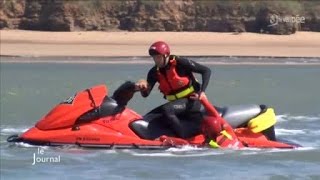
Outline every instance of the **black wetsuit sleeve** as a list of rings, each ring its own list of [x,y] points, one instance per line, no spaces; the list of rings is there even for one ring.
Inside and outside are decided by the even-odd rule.
[[[130,81],[127,81],[124,83],[113,93],[112,97],[115,101],[116,99],[117,104],[122,107],[127,105],[127,104],[131,99],[133,96],[135,92],[135,83],[134,83]]]
[[[184,69],[188,71],[195,72],[193,73],[198,73],[202,75],[202,84],[200,90],[200,91],[204,92],[206,89],[210,80],[211,72],[210,68],[209,68],[194,61],[179,57],[178,59],[177,57],[177,65],[181,66]]]
[[[154,67],[149,70],[147,77],[148,86],[149,86],[147,91],[142,91],[141,94],[143,97],[147,97],[150,93],[154,86],[157,81],[157,69],[155,65]]]

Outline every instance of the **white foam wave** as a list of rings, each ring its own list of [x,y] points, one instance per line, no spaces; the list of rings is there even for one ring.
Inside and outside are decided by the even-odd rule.
[[[130,154],[134,156],[139,156],[156,157],[194,157],[211,156],[222,155],[226,153],[227,152],[219,151],[211,150],[213,151],[192,152],[194,153],[189,152],[187,153],[177,153],[167,152],[149,153],[139,153],[135,152],[131,153]]]
[[[285,114],[283,115],[277,115],[276,118],[278,122],[281,122],[288,121],[288,120],[287,116],[289,116]]]
[[[303,120],[304,121],[319,121],[320,119],[320,115],[318,116],[305,116],[299,115],[301,116],[296,116],[288,114],[285,114],[281,115],[277,115],[276,118],[278,122],[290,121],[294,120],[299,121]]]
[[[19,147],[24,147],[28,148],[33,147],[40,147],[44,149],[48,149],[50,147],[45,146],[41,146],[33,145],[27,143],[21,142],[16,142],[15,145]]]
[[[320,130],[316,130],[304,129],[298,129],[300,130],[294,129],[287,129],[281,128],[277,128],[275,129],[276,135],[287,135],[285,136],[291,135],[289,136],[294,135],[302,135],[315,136],[319,136],[320,134]]]
[[[187,146],[183,146],[179,148],[173,147],[166,150],[168,152],[180,152],[195,151],[200,151],[204,149],[202,148],[200,148],[195,146],[185,145]]]
[[[276,134],[279,135],[297,135],[306,134],[306,130],[302,129],[303,130],[289,129],[282,129],[284,128],[280,129],[278,128],[276,129],[275,130]]]
[[[149,152],[145,153],[140,151],[128,150],[124,151],[127,153],[134,156],[138,156],[155,157],[198,157],[207,156],[222,155],[227,153],[230,151],[222,150],[217,150],[209,148],[201,148],[193,146],[181,146],[183,147],[175,148],[177,147],[170,148],[166,150],[154,152]]]
[[[295,151],[308,151],[316,149],[316,148],[312,146],[307,146],[309,147],[300,147],[292,149],[286,149],[272,148],[268,149],[254,148],[245,148],[238,150],[226,149],[228,150],[223,150],[207,148],[192,148],[188,147],[176,148],[170,148],[167,150],[159,152],[153,153],[154,152],[149,153],[135,152],[137,151],[130,150],[122,151],[134,156],[145,157],[196,157],[215,156],[219,156],[229,154],[231,154],[235,152],[238,154],[250,156],[251,155],[263,154],[274,153],[288,152]]]
[[[12,128],[8,127],[4,128],[1,127],[1,135],[7,135],[18,134],[26,132],[29,128],[24,127],[20,128]]]

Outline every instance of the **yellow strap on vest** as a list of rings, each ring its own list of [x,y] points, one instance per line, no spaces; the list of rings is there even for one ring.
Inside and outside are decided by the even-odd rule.
[[[257,133],[267,129],[276,124],[276,119],[274,111],[272,108],[268,108],[267,111],[261,114],[255,118],[251,119],[248,124],[248,126],[252,132]]]
[[[187,96],[195,91],[193,86],[191,86],[185,89],[180,92],[173,95],[167,95],[165,96],[168,101],[173,101],[177,99],[183,98]]]

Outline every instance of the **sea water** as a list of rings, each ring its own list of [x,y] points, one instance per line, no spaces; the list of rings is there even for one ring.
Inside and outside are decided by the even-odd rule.
[[[108,150],[102,149],[96,150],[79,148],[75,146],[57,147],[34,146],[22,143],[8,144],[5,139],[10,135],[22,133],[32,126],[55,105],[78,91],[97,84],[107,84],[110,94],[126,80],[135,81],[146,77],[148,70],[152,67],[152,63],[84,63],[19,63],[1,62],[1,100],[0,109],[1,135],[0,140],[1,166],[1,179],[242,179],[320,179],[320,95],[320,66],[307,64],[301,65],[286,63],[275,65],[227,65],[213,65],[209,57],[202,61],[209,66],[213,73],[206,93],[212,103],[218,106],[223,106],[243,104],[265,104],[275,108],[278,122],[276,128],[276,133],[279,138],[289,140],[304,147],[292,150],[270,149],[219,150],[193,147],[173,148],[166,150]],[[137,93],[128,105],[140,114],[144,114],[159,105],[165,102],[155,86],[149,98],[145,99]],[[248,59],[240,58],[239,62],[248,62]],[[195,58],[196,62],[203,60]],[[200,81],[201,77],[197,76]]]

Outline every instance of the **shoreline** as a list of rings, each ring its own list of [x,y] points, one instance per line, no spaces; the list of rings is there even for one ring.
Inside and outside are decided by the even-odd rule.
[[[51,32],[35,31],[13,30],[0,30],[1,36],[1,57],[10,56],[33,57],[130,57],[135,57],[148,56],[148,49],[151,43],[160,40],[166,41],[170,45],[172,54],[183,56],[237,57],[302,57],[309,58],[320,57],[320,33],[314,32],[298,32],[292,35],[273,35],[253,33],[242,33],[238,34],[230,33],[206,32],[128,32],[124,31],[116,32],[102,32],[98,31],[76,32]]]
[[[147,56],[133,57],[128,56],[126,57],[78,57],[80,56],[66,57],[59,56],[55,57],[54,56],[40,57],[32,57],[10,56],[2,56],[0,63],[17,63],[34,64],[38,63],[59,64],[154,64],[151,58]],[[184,56],[197,61],[203,64],[214,65],[296,65],[294,66],[303,65],[320,65],[320,58],[300,57],[280,57],[242,56]]]

